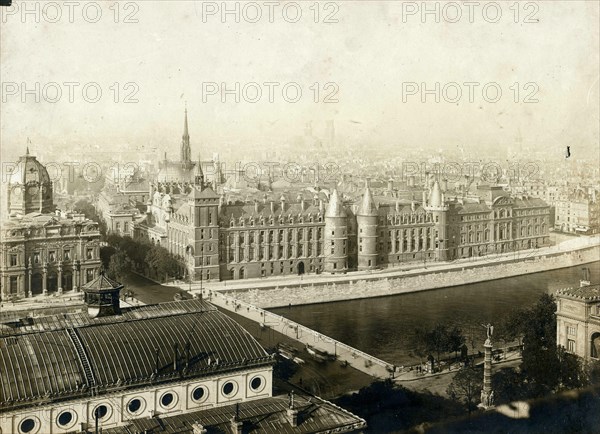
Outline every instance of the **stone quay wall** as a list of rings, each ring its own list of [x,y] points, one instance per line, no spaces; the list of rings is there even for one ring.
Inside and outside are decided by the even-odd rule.
[[[489,258],[468,263],[438,265],[428,270],[423,269],[404,271],[399,271],[395,276],[372,276],[366,275],[356,276],[346,275],[344,280],[313,283],[298,281],[292,281],[276,286],[253,288],[250,282],[246,288],[220,288],[212,292],[220,292],[240,301],[262,308],[270,308],[319,303],[385,296],[429,290],[481,282],[575,266],[600,261],[600,246],[596,243],[575,247],[570,251],[546,252],[538,256],[512,258],[508,257],[498,258],[496,262]]]

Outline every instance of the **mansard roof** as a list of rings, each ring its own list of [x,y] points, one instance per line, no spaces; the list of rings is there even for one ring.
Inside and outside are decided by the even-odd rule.
[[[196,300],[189,300],[132,310],[123,316],[107,317],[97,320],[85,319],[81,325],[74,321],[63,323],[67,327],[46,331],[32,331],[10,335],[3,333],[0,338],[0,409],[5,410],[54,400],[77,398],[90,395],[92,388],[97,388],[99,393],[144,386],[151,383],[174,381],[186,376],[199,377],[261,365],[272,364],[272,359],[251,335],[234,321],[214,308],[204,309],[206,303]],[[174,367],[175,352],[177,350],[179,363]]]

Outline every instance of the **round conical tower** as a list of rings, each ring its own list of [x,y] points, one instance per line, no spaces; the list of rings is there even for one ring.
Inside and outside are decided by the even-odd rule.
[[[347,215],[338,194],[337,189],[334,189],[330,197],[325,217],[324,255],[325,260],[324,267],[324,272],[337,273],[346,272],[348,264],[348,238]]]
[[[445,261],[449,259],[448,256],[448,207],[445,203],[444,195],[439,184],[436,180],[431,190],[427,203],[422,204],[426,211],[431,213],[432,215],[436,233],[435,241],[436,249],[436,261]]]
[[[357,213],[358,237],[358,270],[376,269],[377,265],[377,234],[378,210],[374,202],[371,191],[367,184]]]

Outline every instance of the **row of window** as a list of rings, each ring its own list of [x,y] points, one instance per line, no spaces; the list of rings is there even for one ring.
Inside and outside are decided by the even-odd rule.
[[[287,220],[287,224],[306,223],[323,222],[323,217],[320,213],[316,218],[311,213],[305,221],[305,217],[301,215],[297,217],[293,216],[289,216]],[[255,226],[258,222],[258,226],[264,226],[267,224],[271,226],[275,224],[275,219],[272,215],[266,219],[263,217],[258,218],[260,219],[249,218],[248,221],[249,226]],[[279,216],[277,220],[278,224],[282,225],[286,224],[286,220],[283,216]],[[242,216],[238,220],[238,226],[245,227],[246,221]],[[229,226],[232,227],[236,227],[236,220],[232,218],[230,221]]]
[[[48,252],[47,261],[50,263],[54,263],[61,260],[58,254],[58,250],[49,250]],[[9,266],[15,266],[20,265],[19,260],[19,254],[9,254]],[[41,263],[41,252],[33,252],[31,258],[31,262],[36,265]],[[63,249],[62,261],[71,261],[72,259],[71,249]],[[94,259],[94,248],[86,248],[86,259]]]
[[[76,412],[70,409],[60,412],[56,419],[56,424],[63,429],[69,429],[75,426],[79,417]],[[147,403],[143,397],[134,397],[127,402],[125,406],[126,413],[130,416],[139,416],[145,411]],[[19,434],[35,434],[40,432],[41,426],[39,419],[35,417],[26,417],[19,424]],[[113,410],[112,406],[108,404],[99,404],[92,410],[92,416],[100,423],[107,420],[111,417]],[[177,392],[169,391],[162,394],[159,399],[160,406],[165,410],[173,409],[177,404],[179,400]],[[195,403],[200,404],[206,401],[209,396],[209,390],[205,385],[200,385],[192,389],[190,396],[191,400]],[[238,394],[239,386],[236,381],[231,380],[223,384],[220,391],[223,397],[227,398],[231,398]],[[266,386],[265,378],[259,375],[252,378],[249,383],[249,387],[253,392],[258,393],[262,392]]]

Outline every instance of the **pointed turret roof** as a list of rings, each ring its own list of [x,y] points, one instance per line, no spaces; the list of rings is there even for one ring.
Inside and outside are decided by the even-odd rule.
[[[439,207],[443,206],[442,199],[442,194],[441,189],[438,182],[436,180],[429,196],[429,206],[434,207]]]
[[[357,215],[365,216],[369,216],[378,215],[377,209],[370,189],[367,182],[363,196]]]
[[[346,217],[347,215],[344,208],[343,204],[338,195],[337,188],[334,188],[329,199],[329,202],[325,216],[328,217]]]

